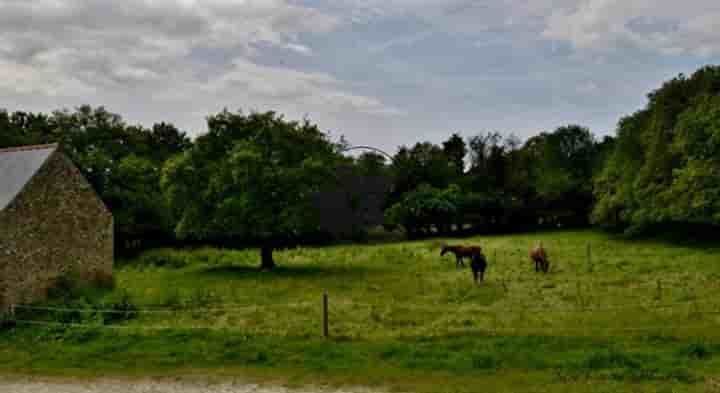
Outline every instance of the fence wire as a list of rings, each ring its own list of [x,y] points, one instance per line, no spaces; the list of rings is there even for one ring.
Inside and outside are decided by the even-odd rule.
[[[594,306],[584,306],[580,305],[565,307],[537,306],[532,307],[514,306],[482,306],[447,304],[433,306],[429,305],[417,305],[394,302],[390,304],[360,302],[349,299],[330,299],[330,303],[334,306],[352,306],[370,308],[393,308],[407,310],[448,313],[450,311],[440,306],[453,306],[453,310],[465,312],[492,312],[496,311],[511,312],[515,311],[552,313],[553,312],[587,312],[638,309],[660,309],[675,308],[681,306],[716,306],[717,310],[707,310],[703,313],[720,313],[720,302],[709,300],[705,301],[699,300],[677,302],[655,303],[641,303]],[[219,307],[189,307],[167,308],[141,308],[126,310],[94,308],[81,308],[46,306],[40,306],[21,304],[14,305],[15,310],[22,310],[91,313],[125,314],[129,312],[141,314],[186,313],[236,311],[284,307],[297,308],[312,306],[317,306],[320,302],[303,301],[305,302],[289,302],[247,305],[229,304]]]
[[[21,304],[12,307],[18,319],[12,319],[19,325],[97,329],[130,330],[142,331],[193,330],[247,331],[253,328],[219,324],[205,325],[169,325],[163,326],[141,325],[122,325],[98,323],[68,322],[32,319],[32,313],[17,313],[22,310],[55,313],[103,314],[134,316],[142,314],[153,315],[172,315],[214,313],[222,312],[230,316],[248,316],[243,311],[258,312],[267,311],[266,319],[273,320],[276,315],[274,309],[300,308],[307,317],[307,307],[319,306],[320,302],[306,301],[248,305],[228,304],[221,307],[163,308],[145,308],[124,310],[114,309],[41,306]],[[466,316],[468,312],[484,313],[495,318],[490,324],[497,324],[497,313],[501,311],[505,313],[522,312],[526,313],[539,312],[543,313],[562,312],[584,313],[588,312],[642,309],[649,311],[673,308],[701,315],[709,315],[720,314],[720,303],[711,301],[691,301],[656,303],[641,303],[618,305],[608,305],[589,307],[578,306],[572,307],[504,307],[460,306],[449,310],[445,307],[426,305],[415,305],[399,303],[381,304],[355,301],[351,299],[334,299],[330,298],[330,314],[333,320],[337,320],[339,328],[347,324],[344,317],[355,311],[346,309],[350,307],[391,312],[399,310],[421,311],[435,313],[442,313],[444,317],[436,318],[418,326],[425,329],[439,327],[453,324],[445,317]],[[718,326],[676,325],[620,326],[598,326],[581,324],[574,326],[485,326],[459,327],[459,330],[472,330],[492,333],[509,332],[614,332],[669,331],[700,330]],[[712,306],[712,309],[700,310],[701,306]],[[354,321],[349,324],[356,325],[363,322]],[[311,323],[312,318],[302,322]]]

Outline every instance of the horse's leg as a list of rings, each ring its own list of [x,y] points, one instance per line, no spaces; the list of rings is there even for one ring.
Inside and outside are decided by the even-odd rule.
[[[478,272],[474,267],[472,270],[474,282],[477,284],[478,282]]]
[[[539,261],[537,260],[533,261],[535,262],[535,271],[538,272],[539,272]]]

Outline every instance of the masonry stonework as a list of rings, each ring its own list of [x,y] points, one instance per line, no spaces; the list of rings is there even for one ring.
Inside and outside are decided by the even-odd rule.
[[[10,305],[45,300],[48,290],[59,276],[66,273],[74,273],[90,282],[111,279],[113,270],[113,220],[112,215],[74,164],[61,151],[55,150],[9,205],[0,212],[0,311],[7,310]]]

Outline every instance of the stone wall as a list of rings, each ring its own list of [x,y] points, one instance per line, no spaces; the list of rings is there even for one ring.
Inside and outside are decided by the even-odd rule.
[[[47,290],[58,276],[65,273],[76,273],[90,282],[105,281],[112,277],[113,261],[113,220],[111,214],[92,188],[72,162],[62,152],[56,151],[49,157],[45,164],[26,185],[20,193],[0,214],[0,310],[7,310],[10,304],[23,303],[44,300]]]

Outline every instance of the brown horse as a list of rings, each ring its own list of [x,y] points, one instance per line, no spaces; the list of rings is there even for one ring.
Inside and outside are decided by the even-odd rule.
[[[447,245],[442,248],[440,255],[443,256],[448,252],[455,254],[456,258],[456,267],[465,266],[464,263],[463,258],[471,258],[476,255],[482,254],[481,247],[477,246],[449,246]]]
[[[538,272],[541,270],[545,273],[547,273],[549,269],[549,260],[546,252],[543,246],[541,241],[539,244],[530,250],[530,258],[535,264],[535,271]]]

